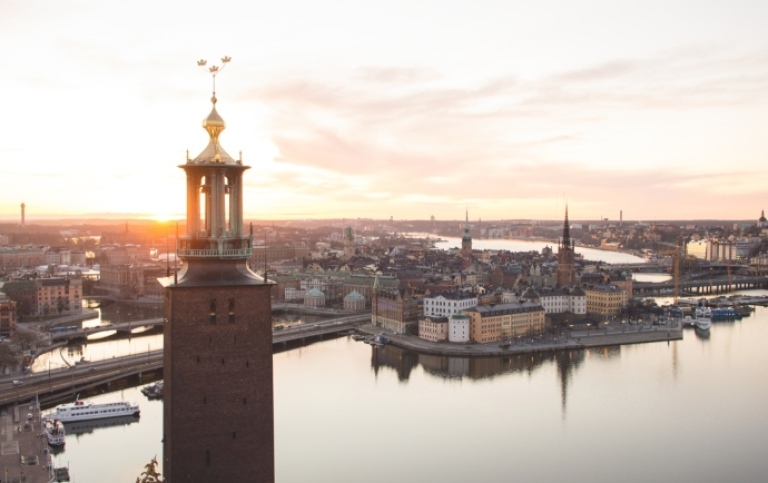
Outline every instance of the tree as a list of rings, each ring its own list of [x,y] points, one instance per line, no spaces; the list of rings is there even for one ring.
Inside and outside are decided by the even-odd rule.
[[[156,456],[152,458],[151,462],[145,465],[145,471],[141,473],[140,477],[137,476],[136,483],[163,483],[166,481],[161,478],[160,474],[156,469],[158,462],[157,462]]]
[[[19,361],[17,356],[14,352],[10,345],[6,344],[0,344],[0,372],[5,372],[6,367],[14,367],[18,365]]]

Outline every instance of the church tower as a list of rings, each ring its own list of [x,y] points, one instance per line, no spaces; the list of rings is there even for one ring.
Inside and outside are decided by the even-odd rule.
[[[462,238],[462,253],[466,256],[470,256],[472,251],[472,239],[470,231],[470,227],[468,219],[468,210],[466,210],[465,223]]]
[[[165,285],[163,471],[167,482],[226,482],[241,481],[274,482],[274,437],[271,305],[271,283],[252,272],[247,263],[252,254],[252,230],[245,234],[243,223],[243,174],[250,167],[231,157],[219,144],[219,136],[226,126],[216,109],[215,76],[221,69],[214,66],[207,69],[212,75],[214,82],[212,109],[202,124],[209,137],[208,145],[197,157],[180,166],[186,173],[186,232],[177,239],[177,255],[184,263],[178,275],[160,280]],[[221,60],[225,65],[230,59],[226,57]]]
[[[574,264],[575,254],[575,247],[574,242],[570,237],[570,229],[568,215],[568,209],[566,205],[563,234],[559,244],[558,251],[557,286],[562,287],[573,285],[575,282],[575,268]]]
[[[348,226],[345,230],[343,240],[344,259],[352,259],[355,255],[355,241],[352,227]]]

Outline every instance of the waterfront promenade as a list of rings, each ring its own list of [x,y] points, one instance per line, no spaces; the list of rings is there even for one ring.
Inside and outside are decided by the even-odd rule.
[[[387,343],[416,352],[442,356],[463,357],[485,357],[579,349],[587,348],[679,340],[683,339],[682,323],[678,319],[668,325],[632,324],[634,325],[619,324],[597,329],[572,330],[559,335],[546,334],[537,336],[520,338],[509,342],[508,346],[499,342],[482,344],[472,343],[460,344],[456,343],[427,341],[414,336],[400,335],[369,324],[358,328],[359,331],[372,336],[382,334],[387,338]]]

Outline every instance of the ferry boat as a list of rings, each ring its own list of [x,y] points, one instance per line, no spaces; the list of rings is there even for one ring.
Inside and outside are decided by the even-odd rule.
[[[43,430],[49,445],[56,447],[57,446],[63,446],[66,441],[66,434],[64,426],[60,420],[49,418],[43,418]]]
[[[56,406],[55,411],[48,416],[63,422],[67,422],[127,416],[137,416],[140,412],[138,404],[126,402],[115,402],[111,403],[95,404],[89,401],[82,401],[78,399],[73,403],[63,404]]]

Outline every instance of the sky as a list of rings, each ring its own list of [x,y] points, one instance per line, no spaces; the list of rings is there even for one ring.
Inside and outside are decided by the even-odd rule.
[[[180,165],[203,151],[209,139],[200,124],[210,111],[211,76],[196,65],[199,58],[218,66],[225,55],[233,59],[216,77],[217,110],[228,124],[219,141],[228,153],[252,167],[245,173],[245,219],[375,218],[461,220],[468,209],[470,219],[562,219],[566,202],[572,219],[664,220],[669,219],[757,219],[768,201],[768,1],[728,0],[436,1],[223,1],[211,2],[0,0],[0,92],[3,98],[0,120],[0,220],[19,220],[21,202],[26,204],[27,220],[85,217],[183,219],[186,181]]]

